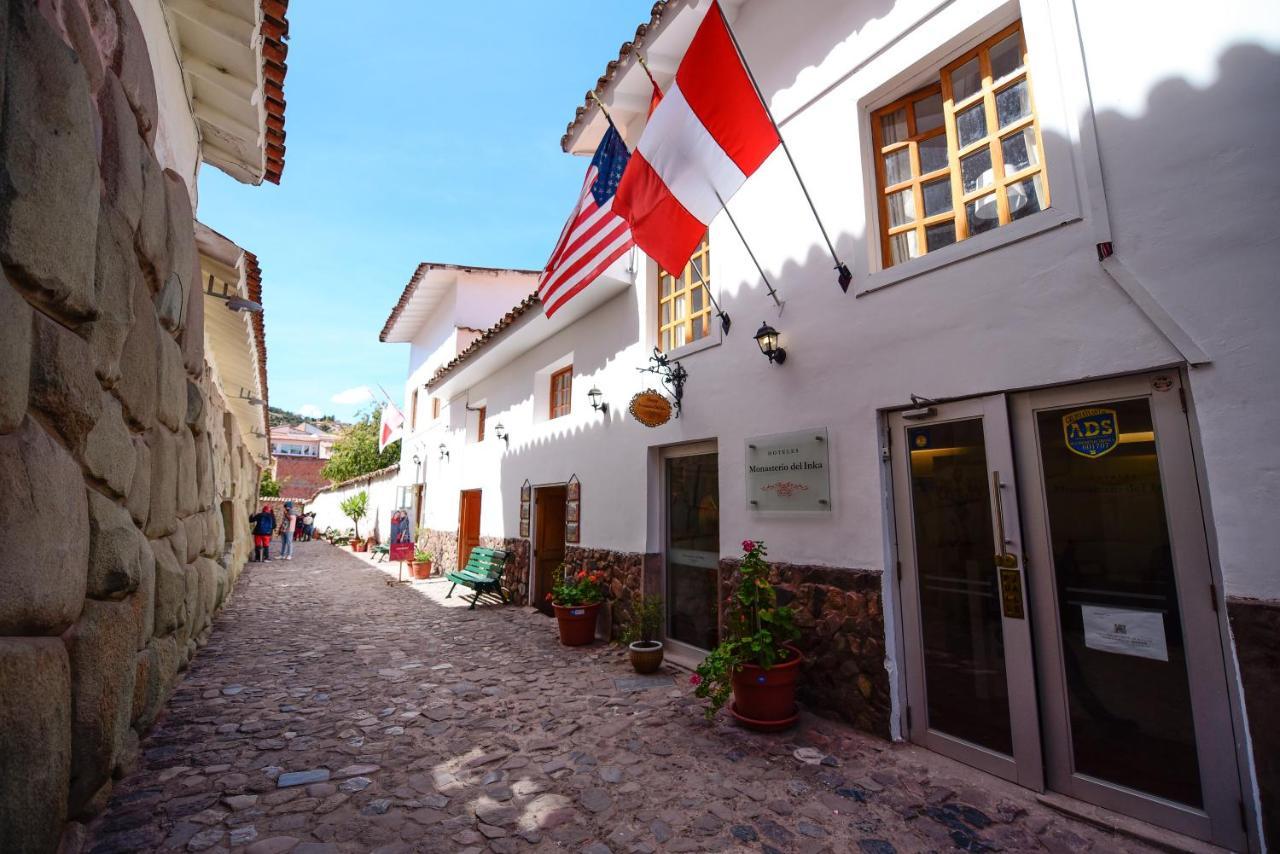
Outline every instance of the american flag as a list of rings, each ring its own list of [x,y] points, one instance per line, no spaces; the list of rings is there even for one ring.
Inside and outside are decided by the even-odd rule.
[[[629,152],[615,128],[610,125],[597,149],[588,169],[578,201],[540,277],[537,291],[546,315],[550,317],[571,298],[587,286],[611,264],[634,245],[628,223],[612,211],[614,196],[629,158]]]

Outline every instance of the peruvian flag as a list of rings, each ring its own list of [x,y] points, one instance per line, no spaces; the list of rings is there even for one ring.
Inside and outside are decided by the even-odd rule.
[[[400,410],[388,401],[381,411],[379,438],[379,454],[391,443],[403,437],[404,418]]]
[[[780,144],[780,139],[735,47],[718,1],[712,3],[677,71],[675,80],[652,112],[618,188],[612,208],[629,222],[634,242],[667,271],[682,271],[713,219],[732,196]]]

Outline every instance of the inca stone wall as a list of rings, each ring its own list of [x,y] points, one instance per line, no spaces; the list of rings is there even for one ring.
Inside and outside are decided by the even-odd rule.
[[[65,831],[72,846],[79,824],[104,805],[113,780],[131,766],[140,736],[153,723],[178,675],[209,633],[212,614],[224,600],[247,552],[245,528],[259,472],[206,369],[203,347],[203,303],[188,190],[177,173],[162,170],[153,150],[158,121],[155,85],[141,29],[127,0],[46,0],[0,3],[0,429],[0,686],[0,852],[55,852]]]

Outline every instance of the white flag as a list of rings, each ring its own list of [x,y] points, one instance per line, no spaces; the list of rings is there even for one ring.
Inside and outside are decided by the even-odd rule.
[[[391,443],[403,437],[404,416],[393,404],[389,402],[381,409],[379,440],[379,450],[380,454]]]

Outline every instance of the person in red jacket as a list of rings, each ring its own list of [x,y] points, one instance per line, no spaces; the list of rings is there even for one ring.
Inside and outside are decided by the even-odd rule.
[[[270,561],[270,545],[271,537],[276,525],[276,520],[269,507],[264,505],[261,512],[251,515],[249,519],[254,540],[254,550],[250,561]]]

